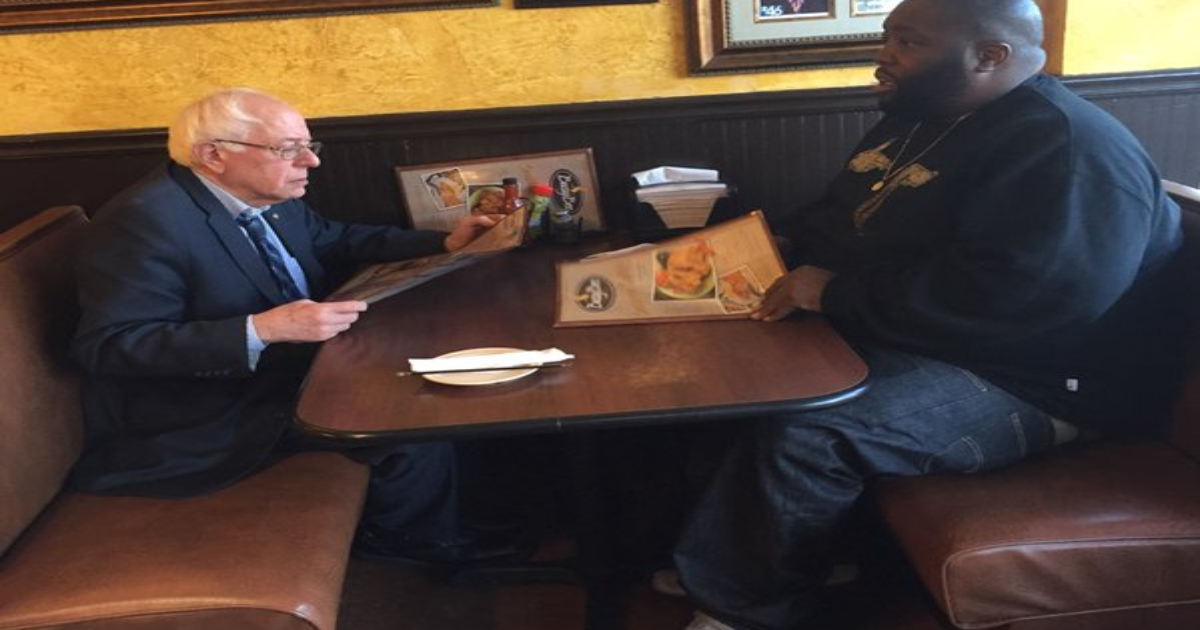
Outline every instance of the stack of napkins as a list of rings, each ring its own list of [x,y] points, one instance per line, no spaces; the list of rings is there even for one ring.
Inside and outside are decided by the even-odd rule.
[[[632,174],[638,185],[635,194],[637,201],[651,205],[668,228],[697,228],[705,226],[717,200],[729,196],[729,187],[719,180],[719,174],[716,170],[665,166]]]
[[[520,350],[490,354],[409,359],[411,371],[415,373],[498,370],[537,367],[571,360],[575,356],[556,348],[541,350]]]
[[[711,169],[671,166],[663,166],[632,174],[639,186],[648,186],[660,184],[683,182],[715,182],[719,180],[719,172]]]

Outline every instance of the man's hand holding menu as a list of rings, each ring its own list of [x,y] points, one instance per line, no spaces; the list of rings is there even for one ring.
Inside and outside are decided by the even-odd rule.
[[[326,299],[330,301],[361,300],[370,304],[491,256],[499,254],[519,246],[523,239],[527,221],[527,210],[523,209],[510,215],[475,215],[463,218],[446,238],[447,253],[419,258],[371,265],[363,269]]]

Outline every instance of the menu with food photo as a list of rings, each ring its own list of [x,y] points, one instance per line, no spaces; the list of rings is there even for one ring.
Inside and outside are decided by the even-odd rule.
[[[676,238],[595,255],[581,260],[559,263],[556,326],[575,326],[621,324],[668,320],[745,318],[761,300],[767,287],[787,271],[761,212],[754,211],[746,215]]]
[[[394,169],[402,194],[404,205],[411,227],[450,231],[461,217],[472,214],[491,214],[499,211],[504,202],[503,179],[516,178],[520,197],[529,197],[535,185],[549,186],[552,191],[552,203],[578,219],[584,232],[596,232],[605,230],[592,151],[589,147],[559,151],[503,156],[433,164],[403,165]]]
[[[511,250],[522,243],[528,219],[528,209],[521,209],[508,216],[463,248],[453,252],[412,259],[373,264],[362,269],[328,297],[326,301],[359,300],[373,303],[489,257]]]

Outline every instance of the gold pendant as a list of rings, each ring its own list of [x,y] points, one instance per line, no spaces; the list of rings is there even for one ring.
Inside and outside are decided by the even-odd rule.
[[[872,192],[877,192],[884,187],[884,180],[880,180],[873,184],[870,188]]]

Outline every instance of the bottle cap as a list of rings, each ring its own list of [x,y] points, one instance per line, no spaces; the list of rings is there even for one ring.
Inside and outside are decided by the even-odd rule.
[[[533,194],[538,195],[550,197],[553,193],[553,189],[551,186],[544,184],[537,184],[532,187]]]
[[[518,182],[518,179],[514,177],[506,177],[502,179],[502,184],[507,185],[511,184],[515,186]]]

